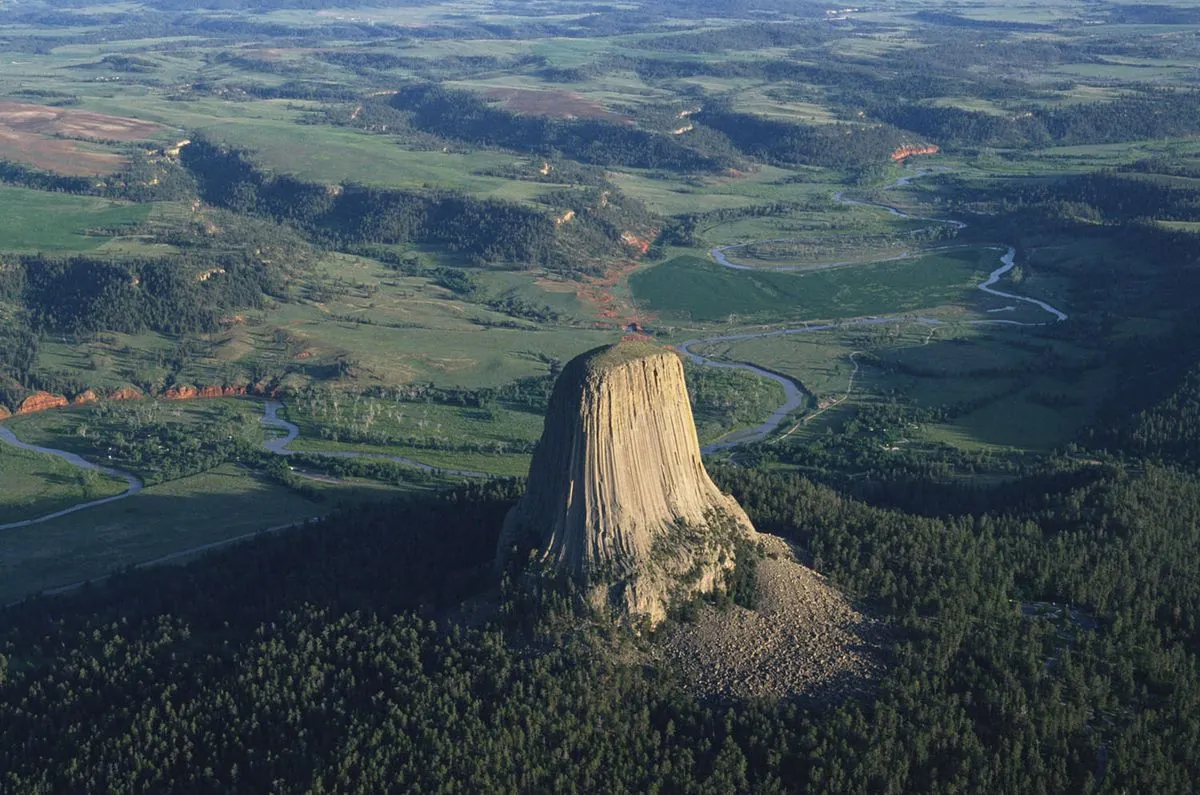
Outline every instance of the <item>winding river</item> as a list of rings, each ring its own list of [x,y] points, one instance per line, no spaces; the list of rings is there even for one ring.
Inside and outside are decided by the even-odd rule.
[[[765,439],[782,425],[789,414],[804,405],[805,394],[794,380],[749,362],[711,359],[695,352],[692,348],[713,343],[741,341],[760,338],[811,333],[892,322],[894,315],[853,319],[834,323],[816,324],[807,323],[799,327],[713,336],[688,340],[678,346],[696,364],[721,368],[744,370],[779,383],[784,389],[785,401],[765,422],[755,427],[737,431],[703,448],[703,452],[710,453]],[[1056,323],[1066,320],[1069,315],[1045,301],[1031,297],[1016,295],[995,289],[994,285],[1015,267],[1016,249],[1009,245],[1000,259],[1001,263],[976,288],[991,295],[1036,306],[1053,316]],[[966,228],[967,224],[957,220],[916,216],[889,205],[845,198],[845,190],[833,195],[835,201],[848,205],[876,207],[896,217],[953,225],[958,230]],[[708,252],[719,265],[735,270],[754,270],[751,266],[734,263],[728,259],[726,252],[761,243],[791,242],[795,238],[777,238],[715,247]],[[918,257],[941,251],[979,246],[969,244],[902,252],[896,256],[870,262],[888,262]],[[1044,324],[1001,319],[967,321],[972,324],[997,324],[1021,326],[1039,326]],[[865,263],[837,262],[814,266],[794,266],[772,270],[813,270]],[[907,186],[912,180],[935,172],[931,170],[924,170],[900,178],[887,189]],[[917,318],[917,322],[936,327],[941,322],[930,318]],[[1006,306],[992,312],[1011,311],[1015,306]]]
[[[80,503],[71,507],[34,518],[0,525],[0,531],[21,528],[50,521],[70,514],[132,497],[144,488],[143,482],[136,475],[119,469],[97,465],[71,452],[29,444],[18,439],[10,428],[0,425],[0,442],[24,450],[56,456],[81,469],[93,471],[125,481],[128,487],[120,494]],[[274,454],[284,456],[303,454],[331,458],[353,458],[390,461],[406,465],[426,472],[460,477],[481,478],[492,477],[488,473],[437,467],[407,457],[349,451],[337,452],[296,451],[289,449],[289,444],[299,436],[300,430],[296,425],[278,417],[278,412],[284,405],[277,400],[267,399],[264,404],[263,425],[283,430],[285,435],[265,439],[262,449]]]
[[[0,530],[9,530],[32,525],[58,518],[75,512],[124,499],[140,492],[144,485],[141,480],[132,474],[118,469],[101,466],[88,461],[73,453],[26,443],[19,440],[9,428],[0,425],[0,441],[23,450],[51,455],[62,459],[83,470],[96,472],[123,480],[127,483],[127,490],[120,494],[79,504],[39,517],[22,521],[0,524]]]
[[[790,414],[804,405],[806,395],[795,380],[749,362],[711,359],[698,353],[693,348],[713,343],[732,342],[768,337],[815,333],[857,326],[875,325],[891,322],[895,316],[881,316],[787,328],[713,336],[688,340],[678,346],[693,363],[714,368],[744,370],[776,382],[783,388],[785,400],[763,424],[734,432],[704,447],[702,452],[711,453],[763,440],[781,426]],[[407,457],[349,451],[339,452],[292,451],[289,446],[301,434],[298,426],[277,416],[283,403],[269,398],[264,405],[263,425],[284,431],[284,435],[266,439],[262,447],[270,453],[285,456],[301,453],[331,458],[355,458],[392,461],[428,472],[461,477],[489,477],[488,473],[435,467]],[[127,489],[121,494],[83,503],[39,517],[0,525],[0,530],[14,529],[49,521],[75,512],[129,498],[142,490],[143,482],[130,472],[94,464],[70,452],[28,444],[19,440],[9,428],[0,425],[0,442],[22,449],[56,456],[81,469],[99,472],[126,481]],[[998,267],[977,288],[991,295],[1036,306],[1053,316],[1056,323],[1069,316],[1044,300],[999,291],[993,286],[1015,267],[1015,249],[1009,246]],[[962,221],[914,216],[889,205],[845,198],[844,191],[834,195],[834,200],[849,205],[877,207],[896,217],[948,224],[960,229],[967,227]],[[787,237],[715,247],[709,253],[722,266],[736,270],[751,270],[750,266],[737,264],[728,259],[726,252],[758,243],[788,242]],[[871,262],[891,261],[921,256],[937,251],[974,246],[965,245],[903,252],[900,256]],[[976,324],[1044,325],[1003,319],[969,321]],[[934,171],[924,170],[897,180],[889,188],[906,186],[914,179]],[[935,327],[940,321],[918,317],[918,321]],[[835,267],[855,263],[830,263],[819,267]],[[1006,306],[993,312],[1009,311],[1016,307]]]
[[[296,451],[289,449],[290,443],[300,435],[299,426],[278,417],[278,412],[284,405],[276,399],[268,399],[265,403],[264,416],[261,421],[264,425],[286,431],[284,436],[267,439],[263,445],[264,449],[275,454],[285,456],[296,454],[312,455],[328,458],[354,458],[387,461],[403,464],[427,472],[461,477],[480,478],[492,477],[488,473],[436,467],[407,457],[349,451],[332,452]]]

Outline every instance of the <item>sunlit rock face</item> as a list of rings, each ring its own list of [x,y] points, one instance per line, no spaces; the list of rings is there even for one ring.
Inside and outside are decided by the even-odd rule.
[[[704,469],[680,359],[673,351],[642,341],[628,340],[580,355],[565,366],[552,394],[542,439],[534,455],[525,496],[506,518],[499,546],[499,562],[504,567],[515,560],[546,576],[566,578],[578,585],[591,605],[620,619],[647,619],[652,625],[664,619],[671,603],[724,588],[725,572],[734,567],[737,540],[755,537],[755,531],[741,507],[716,487]]]

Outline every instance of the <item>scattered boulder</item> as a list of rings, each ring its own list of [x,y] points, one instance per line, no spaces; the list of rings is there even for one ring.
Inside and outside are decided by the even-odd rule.
[[[666,631],[662,649],[663,659],[682,672],[689,688],[699,695],[732,698],[805,696],[820,699],[835,699],[864,686],[881,670],[880,650],[887,626],[860,611],[823,577],[797,562],[792,548],[781,538],[762,534],[762,558],[756,565],[756,607],[752,610],[736,605],[722,609],[702,604],[692,621],[674,624]]]

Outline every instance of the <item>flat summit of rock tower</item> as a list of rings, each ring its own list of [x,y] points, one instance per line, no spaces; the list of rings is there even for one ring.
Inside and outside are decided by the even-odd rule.
[[[672,350],[641,340],[627,340],[582,354],[564,366],[551,397],[542,438],[533,456],[526,494],[507,516],[497,552],[500,565],[529,561],[542,573],[574,580],[594,607],[610,609],[619,619],[642,617],[654,624],[666,617],[668,606],[698,594],[724,590],[741,542],[757,538],[753,526],[737,502],[720,491],[704,469],[680,358]]]

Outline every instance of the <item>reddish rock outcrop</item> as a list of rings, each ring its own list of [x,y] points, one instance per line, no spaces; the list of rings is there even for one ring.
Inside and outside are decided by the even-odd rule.
[[[241,396],[246,394],[247,389],[245,385],[238,385],[234,386],[227,386],[223,387],[222,392],[223,396],[228,397]]]
[[[11,411],[7,407],[0,403],[0,422],[1,422],[7,419],[11,416]]]
[[[892,161],[900,162],[911,156],[926,155],[931,155],[939,152],[939,147],[931,144],[929,145],[911,145],[901,146],[891,153],[890,157]]]
[[[71,404],[75,406],[98,402],[100,398],[94,390],[89,388],[78,394],[72,399]]]
[[[135,387],[129,386],[123,386],[110,394],[108,399],[116,401],[127,400],[136,400],[144,397],[143,393]]]
[[[67,406],[69,402],[65,396],[57,395],[42,391],[38,391],[25,398],[18,408],[16,414],[24,415]]]
[[[646,254],[649,250],[652,242],[645,238],[640,237],[630,231],[626,231],[621,234],[621,239],[623,243],[636,249],[642,255]]]
[[[199,391],[194,385],[186,384],[180,384],[170,388],[164,393],[163,397],[168,400],[183,400],[194,399],[199,395]]]

